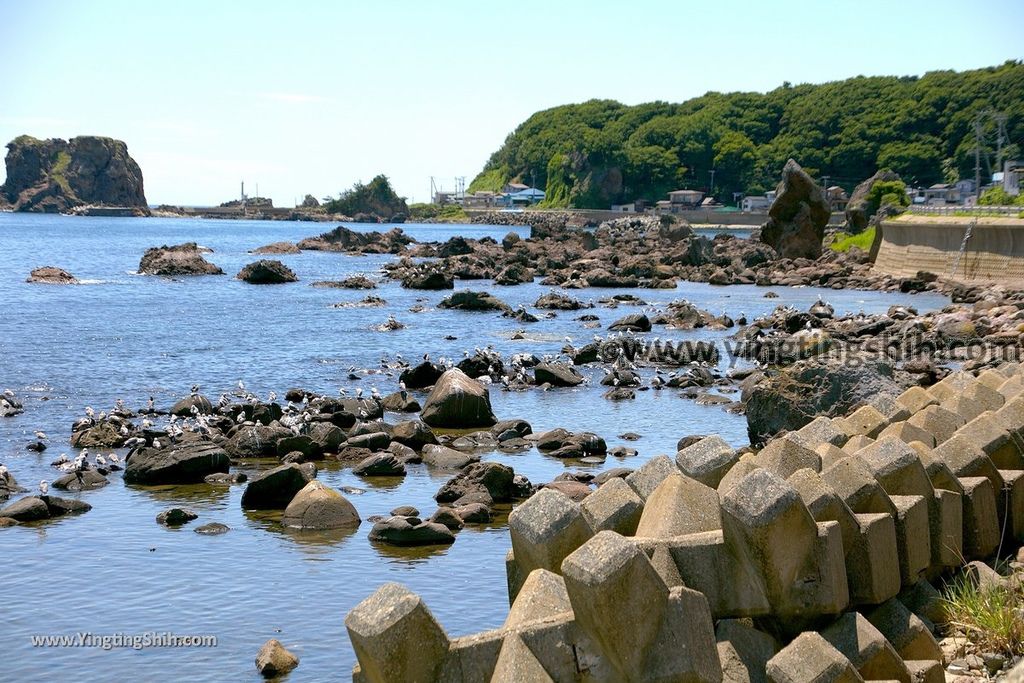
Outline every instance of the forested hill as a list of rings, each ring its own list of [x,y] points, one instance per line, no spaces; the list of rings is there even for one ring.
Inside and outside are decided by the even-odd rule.
[[[1007,114],[1004,158],[1019,158],[1024,142],[1024,63],[1017,61],[994,67],[963,72],[937,71],[918,77],[860,77],[817,85],[784,85],[767,93],[710,93],[679,104],[660,102],[629,106],[605,99],[561,106],[534,114],[510,135],[470,186],[470,190],[496,190],[512,179],[544,188],[548,205],[599,208],[640,198],[659,201],[670,190],[682,188],[707,189],[714,169],[714,196],[732,204],[733,192],[760,193],[775,186],[786,159],[795,158],[810,174],[849,189],[884,166],[899,172],[908,183],[920,185],[974,177],[975,118],[983,111],[984,158],[993,158],[998,128],[994,114]]]

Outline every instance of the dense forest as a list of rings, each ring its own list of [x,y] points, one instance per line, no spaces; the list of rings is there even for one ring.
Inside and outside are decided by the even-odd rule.
[[[471,184],[470,191],[496,190],[512,179],[545,188],[547,205],[599,208],[640,198],[657,201],[671,190],[685,188],[708,190],[713,178],[712,194],[725,203],[733,203],[734,193],[759,194],[775,186],[786,159],[795,158],[811,175],[848,189],[885,166],[897,172],[912,186],[974,177],[975,121],[980,120],[983,178],[990,174],[1000,137],[1004,159],[1020,154],[1024,145],[1024,62],[1012,61],[1000,66],[963,72],[935,71],[920,77],[859,77],[817,85],[785,84],[767,93],[709,93],[680,104],[658,102],[629,106],[605,99],[561,106],[536,113],[512,132]],[[1005,126],[998,126],[999,115],[1005,115]]]
[[[409,212],[409,208],[404,198],[398,196],[393,189],[387,177],[382,174],[375,177],[367,184],[357,182],[351,189],[341,192],[339,197],[325,202],[324,207],[327,212],[356,217],[362,214],[388,221],[399,216],[403,222]]]

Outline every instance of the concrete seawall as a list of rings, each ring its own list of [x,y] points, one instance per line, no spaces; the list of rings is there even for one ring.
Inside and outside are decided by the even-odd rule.
[[[882,223],[882,238],[874,267],[884,273],[899,277],[911,277],[920,271],[928,271],[944,277],[967,282],[1024,283],[1024,219],[1009,217],[956,217],[905,215]],[[957,257],[967,229],[974,223],[964,254],[957,263]]]

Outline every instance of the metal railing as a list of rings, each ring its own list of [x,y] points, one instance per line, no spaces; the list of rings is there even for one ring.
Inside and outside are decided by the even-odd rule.
[[[910,214],[953,216],[974,216],[978,217],[993,216],[1007,216],[1016,217],[1024,213],[1024,206],[945,206],[913,205],[907,208]]]

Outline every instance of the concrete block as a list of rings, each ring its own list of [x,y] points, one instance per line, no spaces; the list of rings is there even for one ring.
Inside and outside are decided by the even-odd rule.
[[[887,601],[865,615],[870,623],[882,633],[903,659],[931,660],[942,661],[941,651],[934,637],[922,620],[915,615],[898,600],[894,598]]]
[[[496,629],[454,639],[451,642],[437,678],[438,683],[461,683],[465,681],[488,681],[492,679],[497,659],[507,633],[504,629]]]
[[[860,450],[855,455],[863,460],[872,474],[889,495],[914,495],[931,497],[934,489],[916,450],[894,435],[878,439],[875,443]]]
[[[625,478],[626,483],[632,487],[644,502],[648,497],[666,477],[673,473],[678,473],[679,469],[671,459],[664,455],[659,455],[649,460]]]
[[[509,683],[516,681],[536,681],[540,683],[554,683],[555,679],[551,677],[518,633],[509,633],[502,643],[494,668],[492,676],[488,680],[496,682]]]
[[[963,540],[964,520],[962,495],[956,492],[939,489],[935,491],[933,503],[929,508],[929,522],[932,568],[937,570],[946,567],[955,567],[962,563],[963,555]]]
[[[893,514],[893,507],[891,501],[864,461],[856,457],[850,457],[836,463],[822,473],[822,477],[855,513],[880,513]]]
[[[944,461],[949,467],[953,474],[960,478],[983,476],[989,479],[995,491],[1001,488],[1003,483],[995,465],[982,448],[972,440],[958,433],[939,445],[934,451],[936,457]]]
[[[669,589],[636,544],[613,532],[603,530],[565,559],[562,570],[577,624],[598,646],[606,659],[623,680],[674,680],[717,681],[721,679],[721,671],[714,645],[714,631],[711,613],[706,600],[699,592],[680,587]]]
[[[888,421],[886,417],[875,408],[870,405],[866,405],[861,407],[845,418],[846,431],[852,436],[859,434],[874,438],[888,425]]]
[[[1006,402],[1003,407],[995,412],[995,419],[1008,431],[1017,437],[1024,437],[1024,395],[1018,395]]]
[[[839,461],[851,455],[835,445],[829,443],[819,444],[815,451],[821,459],[821,463],[822,471]]]
[[[904,683],[911,683],[910,673],[903,661],[883,634],[862,615],[856,612],[848,612],[820,632],[821,636],[847,658],[865,680],[895,680]]]
[[[645,540],[638,539],[638,543],[647,555],[651,564],[668,587],[686,586],[684,581],[674,558],[667,544],[658,542],[653,545],[647,545]]]
[[[739,457],[734,449],[719,436],[715,435],[706,437],[691,445],[679,451],[676,456],[676,465],[687,476],[712,488],[717,488],[721,480],[737,461]]]
[[[962,487],[956,477],[945,462],[937,457],[933,449],[920,442],[913,442],[909,444],[917,453],[934,488],[939,489],[962,493]]]
[[[535,569],[541,568],[558,573],[563,559],[581,545],[591,536],[591,531],[578,504],[563,494],[551,489],[542,489],[509,514],[509,530],[515,559],[525,576]]]
[[[357,605],[345,618],[345,625],[357,657],[363,678],[370,683],[383,683],[400,680],[435,680],[449,648],[449,639],[420,598],[400,584],[386,583],[373,594]]]
[[[935,447],[935,440],[931,433],[907,421],[891,422],[879,435],[879,439],[890,437],[895,437],[908,444],[917,441],[931,447]]]
[[[819,445],[827,443],[841,448],[848,439],[846,432],[836,426],[829,417],[819,416],[793,434],[800,443],[813,450]]]
[[[998,546],[1001,532],[996,502],[996,493],[990,480],[985,477],[961,477],[959,480],[964,490],[962,498],[963,510],[963,555],[965,559],[984,559],[993,553]]]
[[[762,467],[776,473],[783,479],[787,478],[799,469],[808,468],[817,472],[821,472],[821,457],[813,450],[801,444],[789,435],[787,435],[770,441],[757,455],[758,464]]]
[[[508,598],[510,607],[514,602],[516,597],[526,579],[526,575],[522,570],[518,563],[515,559],[514,552],[510,549],[506,554],[505,562]]]
[[[851,454],[874,442],[873,438],[863,435],[856,435],[851,437],[842,448],[843,451]]]
[[[1024,390],[1024,379],[1018,376],[1006,379],[1000,386],[995,387],[1004,398],[1005,403],[1021,395]]]
[[[928,388],[928,393],[940,403],[948,399],[961,393],[971,386],[977,383],[977,379],[969,373],[964,371],[957,371],[950,374],[935,384]]]
[[[991,460],[997,469],[1024,469],[1024,443],[1013,436],[1000,422],[996,417],[996,413],[986,412],[966,424],[957,431],[956,436],[965,438],[980,448]]]
[[[599,646],[584,632],[568,613],[552,619],[532,623],[517,631],[517,635],[546,673],[557,681],[571,681],[580,680],[605,681],[615,680],[616,673],[602,653]],[[493,680],[511,681],[534,680],[529,675],[498,679],[496,675]]]
[[[895,521],[901,580],[905,586],[917,581],[921,572],[928,568],[931,558],[929,510],[926,499],[921,496],[890,496],[891,500],[896,509]]]
[[[683,584],[704,594],[715,618],[767,616],[772,612],[764,579],[759,567],[751,563],[743,550],[727,546],[722,531],[714,531],[674,538],[666,542]]]
[[[882,513],[855,514],[859,527],[859,537],[854,539],[848,549],[844,544],[851,605],[876,605],[894,596],[899,592],[901,585],[899,554],[894,516]]]
[[[903,603],[905,607],[927,624],[943,625],[948,621],[946,609],[946,603],[941,593],[927,580],[921,580],[899,593],[898,600]]]
[[[511,607],[503,627],[508,628],[518,627],[531,621],[553,617],[572,610],[563,578],[559,575],[544,569],[536,569],[529,574]]]
[[[801,634],[769,661],[766,666],[767,679],[773,683],[859,683],[864,680],[857,672],[853,664],[819,634],[811,631]]]
[[[903,404],[898,402],[895,397],[883,394],[875,397],[867,404],[880,412],[890,423],[904,421],[910,417],[911,413]]]
[[[611,530],[624,535],[630,536],[634,534],[644,506],[643,502],[633,488],[622,478],[614,477],[603,484],[594,492],[584,498],[580,506],[584,518],[594,533],[604,530]]]
[[[779,644],[771,635],[750,627],[736,619],[723,619],[718,622],[715,631],[718,654],[722,669],[723,683],[767,683],[766,669],[767,663],[779,650]]]
[[[642,512],[636,531],[636,537],[665,538],[722,529],[718,491],[677,472],[665,478],[648,498]]]
[[[911,416],[931,405],[935,405],[939,402],[933,397],[922,387],[916,386],[906,390],[895,399],[897,403],[905,407]]]
[[[1003,482],[1003,486],[999,493],[997,510],[1001,515],[1005,515],[1005,519],[1000,518],[1001,527],[1005,530],[1007,545],[1012,547],[1014,541],[1024,541],[1024,470],[998,470]]]
[[[849,597],[839,524],[832,522],[816,523],[795,488],[775,473],[762,469],[749,474],[722,498],[722,518],[725,541],[731,552],[750,566],[759,568],[774,615],[782,620],[794,617],[837,613],[847,606]]]
[[[734,465],[723,478],[717,488],[721,497],[723,496],[745,477],[750,473],[760,468],[754,461],[756,456],[749,458],[745,456],[741,460]]]
[[[906,665],[914,683],[945,683],[947,679],[945,673],[942,662],[931,660],[905,660]]]
[[[1008,379],[1007,375],[994,369],[989,369],[980,373],[977,377],[977,381],[992,389],[998,390]]]
[[[907,420],[912,424],[932,434],[937,444],[941,444],[952,436],[967,421],[958,414],[945,409],[937,405],[930,405],[914,414]]]

